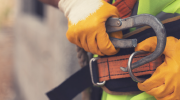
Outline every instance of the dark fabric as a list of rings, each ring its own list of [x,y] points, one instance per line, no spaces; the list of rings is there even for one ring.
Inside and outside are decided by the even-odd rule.
[[[180,14],[176,13],[170,13],[160,12],[160,13],[156,15],[156,19],[157,18],[162,21],[163,20],[170,18],[172,18],[180,15]]]
[[[99,75],[98,70],[97,61],[93,61],[91,62],[92,66],[93,73],[92,77],[93,75],[93,79],[95,83],[99,82]]]
[[[178,20],[164,24],[164,28],[165,26],[167,36],[173,36],[179,39],[180,39],[180,19]],[[152,36],[155,36],[155,33],[151,27],[150,29],[148,29],[144,31],[130,37],[128,38],[137,38],[138,39],[138,43]]]
[[[89,66],[86,66],[84,67],[74,74],[61,84],[49,92],[48,91],[47,95],[49,99],[50,100],[71,100],[78,94],[88,87],[93,86],[92,82],[91,81]]]
[[[119,92],[129,92],[140,91],[137,86],[137,82],[135,82],[130,78],[121,78],[123,79],[119,79],[111,80],[107,81],[105,85],[109,90]],[[145,78],[146,79],[150,77],[152,75],[147,75],[145,76],[140,76],[140,78]]]
[[[138,0],[135,4],[133,9],[132,12],[131,16],[137,15],[138,7],[139,3]]]
[[[91,95],[91,100],[101,100],[102,94],[102,88],[101,87],[97,87],[93,86],[92,88],[91,86],[91,92],[92,90]]]

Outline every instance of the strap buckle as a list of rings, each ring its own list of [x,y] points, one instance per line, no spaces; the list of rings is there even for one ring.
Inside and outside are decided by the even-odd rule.
[[[96,57],[98,58],[93,58],[91,59],[89,64],[91,64],[89,66],[90,70],[91,78],[93,85],[98,86],[103,86],[106,82],[107,81],[99,82],[99,76],[97,64],[97,60],[100,58]]]

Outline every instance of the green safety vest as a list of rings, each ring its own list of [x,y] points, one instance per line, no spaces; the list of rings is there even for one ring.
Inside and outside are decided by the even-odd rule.
[[[163,12],[163,13],[167,13],[176,14],[174,13],[180,14],[180,0],[139,0],[138,10],[137,12],[138,16],[140,14],[150,14],[155,16],[160,13]],[[137,95],[113,95],[109,94],[104,91],[103,92],[101,100],[157,100],[154,97],[144,92]],[[115,0],[112,1],[115,2]]]

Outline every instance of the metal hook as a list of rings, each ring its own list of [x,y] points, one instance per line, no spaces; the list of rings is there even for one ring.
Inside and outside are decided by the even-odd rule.
[[[152,61],[160,56],[164,50],[166,43],[166,32],[164,27],[162,23],[155,17],[149,14],[140,14],[142,15],[138,15],[126,18],[127,19],[111,18],[108,20],[107,21],[106,27],[106,31],[109,32],[109,33],[118,31],[130,28],[144,25],[148,25],[154,29],[152,30],[154,30],[157,37],[157,45],[155,51],[151,54],[147,56],[132,64],[131,67],[133,69],[138,67],[142,65]],[[113,24],[116,21],[121,21],[121,26],[115,26],[115,24]],[[122,71],[126,72],[129,70],[126,68],[122,68],[121,67]],[[128,44],[127,42],[123,42],[126,44],[126,43]],[[112,21],[113,23],[111,23]],[[116,48],[116,45],[115,46]]]

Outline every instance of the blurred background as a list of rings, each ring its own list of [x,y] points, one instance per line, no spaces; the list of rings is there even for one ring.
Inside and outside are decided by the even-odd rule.
[[[47,5],[43,4],[37,0],[0,0],[0,100],[48,100],[45,94],[47,92],[58,85],[62,82],[72,74],[76,72],[80,68],[78,62],[76,51],[76,46],[72,44],[67,40],[65,35],[67,28],[67,21],[63,14],[57,9]],[[82,95],[78,95],[74,100],[80,100],[81,96]]]

